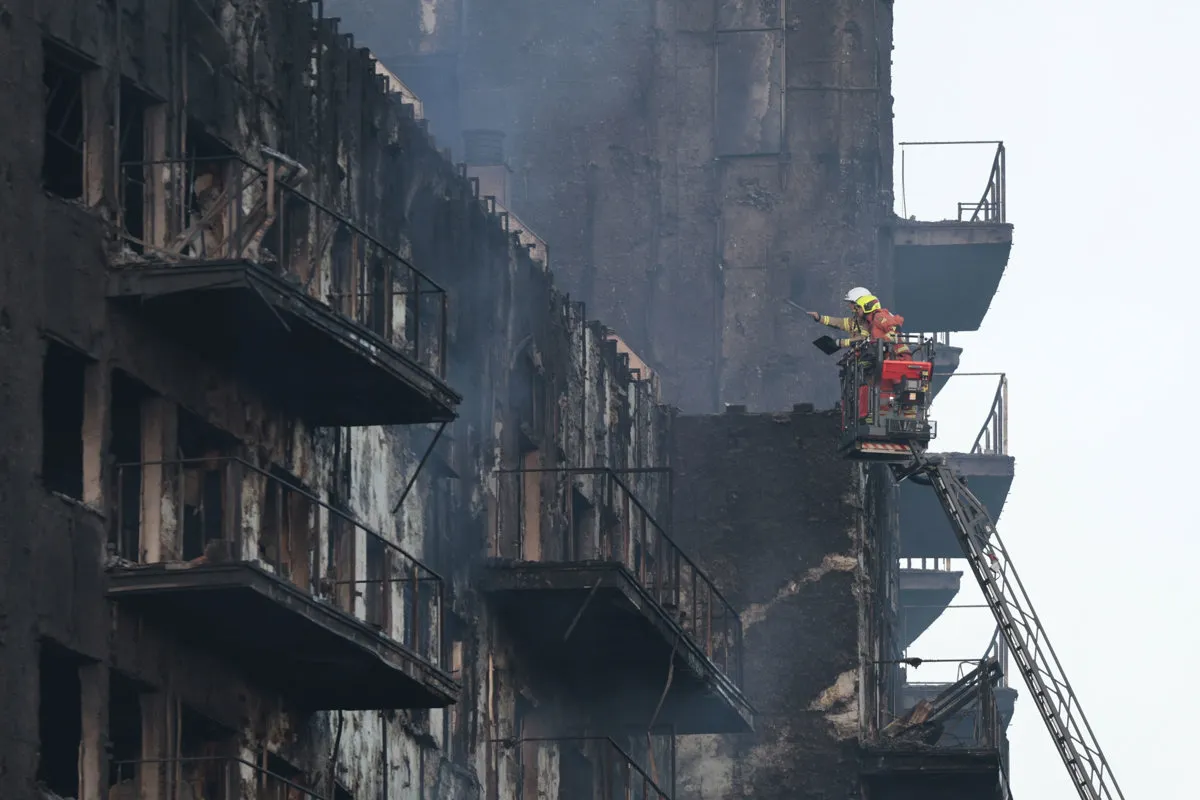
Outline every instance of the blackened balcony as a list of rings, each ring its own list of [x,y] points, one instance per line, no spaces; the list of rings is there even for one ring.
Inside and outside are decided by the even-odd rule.
[[[868,800],[912,800],[916,798],[947,800],[968,797],[984,800],[1003,800],[1008,797],[1006,724],[997,702],[998,684],[1004,677],[998,660],[987,657],[955,683],[935,685],[921,696],[906,695],[899,715],[892,719],[880,719],[876,731],[863,742],[862,777]]]
[[[972,377],[990,378],[997,382],[987,415],[969,453],[944,453],[947,464],[966,479],[971,490],[984,505],[994,521],[999,519],[1014,477],[1015,461],[1008,453],[1008,382],[1004,373],[957,373],[956,380]],[[904,558],[962,558],[962,549],[946,516],[932,489],[919,483],[904,481],[900,489],[901,549],[899,555]]]
[[[239,664],[258,684],[282,693],[300,707],[314,709],[382,709],[446,707],[454,702],[459,687],[442,668],[442,577],[384,537],[306,490],[293,478],[231,457],[120,465],[115,469],[108,596],[189,642]]]
[[[236,757],[181,757],[130,761],[115,761],[110,764],[108,796],[110,800],[293,800],[327,800],[304,775],[286,776]]]
[[[665,787],[670,784],[670,765],[640,764],[612,738],[598,737],[566,737],[562,738],[523,738],[520,742],[520,760],[522,785],[529,786],[528,776],[525,772],[527,765],[549,764],[558,769],[559,796],[573,800],[671,800],[672,794]],[[551,754],[550,758],[538,758],[542,751]]]
[[[301,191],[307,170],[284,156],[264,149],[265,167],[254,166],[236,155],[123,164],[123,248],[111,261],[108,296],[180,342],[224,364],[283,407],[319,426],[418,424],[452,419],[460,397],[446,385],[447,296],[445,290],[381,241]]]
[[[995,150],[986,186],[978,201],[958,202],[956,218],[942,221],[922,221],[900,217],[894,222],[892,233],[894,258],[895,312],[904,316],[906,328],[915,331],[973,331],[979,329],[1006,269],[1013,239],[1013,226],[1007,222],[1006,154],[1003,142],[903,142],[902,147],[902,202],[907,205],[904,175],[909,147],[916,147],[927,153],[930,146],[960,148],[964,145],[994,146]]]
[[[700,567],[679,548],[621,475],[608,469],[527,469],[497,472],[492,524],[491,561],[480,583],[502,618],[551,676],[615,725],[674,724],[679,734],[751,731],[753,711],[742,691],[742,629],[740,617]]]

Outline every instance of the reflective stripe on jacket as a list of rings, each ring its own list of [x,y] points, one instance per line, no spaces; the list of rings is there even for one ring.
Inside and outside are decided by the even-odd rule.
[[[835,340],[839,347],[852,347],[856,342],[882,340],[892,344],[892,351],[897,355],[907,355],[911,353],[910,348],[899,339],[899,329],[903,322],[903,316],[893,314],[885,309],[881,308],[871,314],[863,321],[856,317],[837,318],[822,314],[818,320],[823,325],[852,334],[851,338]]]

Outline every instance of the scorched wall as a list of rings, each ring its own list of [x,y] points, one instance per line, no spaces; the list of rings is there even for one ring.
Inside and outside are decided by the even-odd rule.
[[[0,131],[0,277],[0,794],[6,800],[40,797],[35,782],[60,795],[98,800],[113,783],[133,790],[123,761],[215,754],[286,775],[317,797],[509,798],[521,783],[545,797],[558,797],[557,744],[542,746],[522,774],[512,747],[519,694],[586,732],[587,720],[552,686],[530,684],[529,654],[516,653],[469,582],[488,550],[493,468],[517,464],[529,448],[518,437],[536,439],[542,465],[648,466],[664,463],[666,420],[650,380],[631,371],[602,326],[554,288],[551,277],[484,209],[459,171],[443,157],[410,112],[382,91],[369,58],[328,20],[313,20],[317,4],[275,0],[99,4],[13,0],[0,6],[0,104],[10,110]],[[195,156],[199,145],[232,151],[262,165],[264,144],[302,163],[310,173],[303,191],[339,219],[352,221],[449,288],[446,383],[464,397],[455,420],[396,513],[392,513],[434,432],[428,427],[315,427],[249,378],[269,362],[232,369],[106,299],[109,269],[131,259],[129,185],[116,162]],[[271,682],[280,676],[248,675],[223,654],[184,641],[187,630],[153,623],[106,599],[107,569],[130,565],[120,550],[118,463],[176,459],[195,450],[271,470],[443,573],[445,641],[429,658],[461,692],[451,709],[313,712],[295,708]],[[181,570],[188,555],[183,530],[164,526],[150,542],[146,516],[171,510],[170,494],[134,496],[135,562],[150,549]],[[298,234],[311,249],[304,292],[321,303],[333,303],[332,259],[311,230]],[[43,114],[49,103],[75,103],[76,155],[58,161],[63,130]],[[238,487],[247,531],[271,512],[263,496]],[[51,185],[43,165],[75,160],[79,173]],[[323,537],[307,543],[310,564],[327,565],[333,547]],[[305,392],[337,392],[315,360]],[[406,621],[392,618],[380,632],[404,639]],[[62,74],[76,75],[73,89],[54,95]],[[368,614],[361,595],[347,607],[361,619]],[[358,554],[352,575],[364,579],[367,555]],[[136,798],[159,798],[161,787],[142,787]],[[644,484],[646,503],[663,502]],[[208,332],[236,322],[218,318]]]
[[[892,218],[892,157],[891,92],[892,3],[888,0],[651,0],[502,0],[482,4],[455,0],[329,0],[327,8],[361,29],[364,40],[424,98],[431,125],[445,144],[458,148],[462,130],[484,128],[507,133],[513,209],[551,243],[555,268],[567,286],[614,325],[663,378],[664,399],[690,413],[712,413],[723,403],[746,403],[752,411],[773,411],[807,400],[826,407],[836,400],[836,383],[826,359],[809,344],[820,332],[785,300],[826,313],[836,312],[847,288],[867,284],[889,304],[892,296],[891,254],[885,227]],[[408,21],[420,19],[420,34],[414,35]]]
[[[881,598],[876,591],[880,566],[890,563],[877,552],[887,518],[891,479],[841,458],[836,450],[840,424],[837,413],[800,410],[783,414],[748,414],[736,409],[718,416],[678,416],[673,425],[672,463],[675,469],[675,526],[682,545],[693,552],[742,616],[745,639],[745,690],[758,710],[756,731],[753,735],[688,737],[679,741],[679,800],[720,800],[735,797],[782,800],[800,797],[846,798],[859,796],[859,744],[872,726],[879,703],[871,662],[881,660],[876,652]]]

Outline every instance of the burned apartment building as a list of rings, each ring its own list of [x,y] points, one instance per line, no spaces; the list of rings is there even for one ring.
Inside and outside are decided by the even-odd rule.
[[[1004,218],[1002,148],[983,199],[951,222],[902,221],[892,215],[891,10],[888,0],[469,4],[450,0],[174,0],[159,3],[8,0],[0,9],[5,106],[16,111],[2,134],[0,336],[4,384],[0,476],[0,797],[341,800],[345,798],[550,799],[999,797],[1012,691],[988,679],[956,686],[910,683],[905,649],[955,596],[954,538],[927,493],[837,457],[836,370],[809,345],[812,325],[783,300],[830,312],[847,286],[864,282],[937,342],[940,388],[958,363],[948,332],[978,329],[1006,263],[1013,230]],[[957,458],[997,514],[1012,478],[1000,392],[977,447]],[[916,713],[954,709],[928,726]]]
[[[0,54],[5,80],[1,241],[5,248],[0,318],[3,383],[0,556],[0,797],[102,799],[671,797],[675,736],[750,730],[753,712],[740,689],[739,617],[667,530],[669,411],[659,401],[656,379],[615,335],[554,287],[542,248],[431,141],[411,102],[315,2],[82,3],[65,0],[0,6]]]
[[[996,141],[979,165],[979,195],[947,198],[942,220],[903,219],[894,212],[891,68],[892,0],[617,0],[613,2],[328,0],[326,6],[416,92],[438,140],[462,146],[470,170],[490,175],[494,194],[548,242],[557,279],[613,325],[661,379],[665,399],[683,412],[672,424],[672,529],[740,614],[745,635],[743,685],[756,712],[755,733],[678,738],[677,798],[909,797],[993,797],[1004,790],[1005,728],[1014,711],[1015,691],[985,663],[1006,666],[1002,643],[989,653],[963,651],[962,682],[923,682],[908,647],[950,606],[961,585],[958,544],[931,491],[913,484],[896,486],[887,470],[844,463],[836,454],[839,419],[823,412],[839,400],[835,366],[810,344],[818,334],[803,309],[835,314],[848,287],[865,284],[929,342],[936,355],[935,393],[957,374],[960,352],[951,334],[979,329],[1008,262],[1014,228],[1006,221],[1005,148]],[[996,517],[1000,513],[1015,471],[1007,446],[1005,377],[972,375],[998,384],[977,440],[951,459]]]

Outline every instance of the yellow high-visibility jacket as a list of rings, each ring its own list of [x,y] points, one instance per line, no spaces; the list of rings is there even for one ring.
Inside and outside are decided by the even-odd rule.
[[[911,355],[910,347],[899,339],[898,328],[904,319],[882,309],[871,314],[867,320],[861,320],[857,317],[848,317],[842,318],[820,315],[818,321],[822,324],[853,335],[849,338],[835,340],[839,347],[850,347],[858,342],[876,339],[881,339],[891,344],[893,353],[897,356]]]

